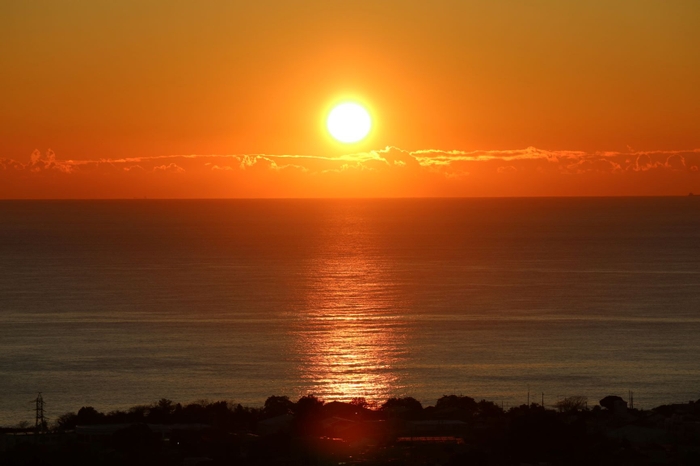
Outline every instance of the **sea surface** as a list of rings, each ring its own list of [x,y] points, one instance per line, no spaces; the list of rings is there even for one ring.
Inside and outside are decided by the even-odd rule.
[[[33,399],[42,391],[49,419],[88,405],[105,412],[168,398],[180,402],[225,400],[260,407],[268,396],[314,394],[326,400],[347,400],[359,396],[378,403],[391,396],[411,395],[428,405],[444,394],[463,394],[509,406],[543,400],[549,406],[566,396],[588,396],[590,406],[607,394],[634,395],[635,408],[700,399],[700,197],[661,198],[578,198],[351,200],[244,200],[0,201],[0,426],[33,420]]]

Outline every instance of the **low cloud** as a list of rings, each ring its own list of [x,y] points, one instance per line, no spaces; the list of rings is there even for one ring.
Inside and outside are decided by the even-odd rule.
[[[407,189],[398,192],[401,187],[422,185],[417,195],[473,195],[480,195],[479,186],[492,188],[497,194],[501,182],[512,193],[520,193],[519,186],[535,186],[544,182],[573,189],[589,190],[586,184],[613,192],[642,193],[651,179],[684,180],[686,189],[697,190],[700,149],[641,151],[601,151],[553,150],[534,148],[465,151],[434,149],[406,150],[391,145],[382,149],[332,156],[305,154],[179,154],[142,157],[96,158],[77,160],[60,158],[50,149],[43,153],[36,149],[24,160],[0,157],[0,184],[11,185],[10,180],[35,179],[38,185],[49,176],[68,180],[75,176],[92,182],[106,175],[112,184],[120,183],[118,174],[139,174],[129,180],[146,180],[158,173],[158,179],[166,182],[168,176],[178,176],[181,182],[201,186],[208,179],[220,180],[222,197],[233,179],[237,185],[263,196],[265,187],[274,185],[280,188],[269,195],[286,195],[293,187],[298,191],[318,189],[323,192],[347,191],[354,195],[361,193],[362,186],[376,186],[375,195],[414,195]],[[682,186],[667,180],[663,189]],[[607,181],[584,182],[592,177],[603,177]],[[10,188],[0,191],[0,196],[7,196]],[[129,183],[125,177],[124,187]]]
[[[209,162],[208,162],[204,164],[204,165],[214,171],[228,171],[233,170],[233,167],[227,165],[223,166],[220,166],[216,164]]]
[[[533,147],[509,150],[480,150],[468,151],[435,149],[407,150],[387,145],[384,149],[333,156],[294,154],[184,154],[143,157],[105,158],[78,160],[60,160],[50,148],[43,154],[36,149],[26,162],[0,157],[0,169],[36,172],[50,171],[71,174],[81,170],[88,170],[107,165],[120,168],[124,171],[139,170],[161,171],[181,173],[187,170],[182,165],[191,166],[201,159],[201,166],[214,170],[239,170],[264,169],[278,171],[290,169],[313,173],[352,169],[397,170],[428,168],[448,171],[459,166],[458,172],[463,172],[465,166],[475,166],[496,163],[494,170],[499,173],[520,171],[523,163],[545,163],[542,168],[557,166],[561,173],[579,173],[593,171],[612,173],[627,171],[641,172],[657,169],[681,171],[693,171],[700,159],[700,149],[660,151],[592,152],[565,150],[544,150]]]
[[[74,164],[70,161],[60,161],[56,158],[56,154],[49,148],[43,156],[39,150],[34,150],[30,156],[30,162],[23,167],[24,168],[30,171],[35,172],[51,170],[56,170],[65,173],[70,173],[74,171]]]
[[[158,171],[176,173],[184,173],[185,169],[181,167],[174,163],[169,163],[171,164],[165,164],[153,167],[152,171],[156,172]]]

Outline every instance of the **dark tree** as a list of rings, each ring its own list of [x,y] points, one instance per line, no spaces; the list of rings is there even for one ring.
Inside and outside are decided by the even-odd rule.
[[[145,405],[139,405],[133,407],[129,409],[128,413],[130,422],[144,422],[150,410],[150,407]]]
[[[156,403],[153,407],[151,407],[148,413],[148,418],[149,422],[158,423],[166,423],[170,421],[175,408],[172,401],[168,399],[163,398]]]
[[[476,412],[478,408],[477,402],[473,398],[466,396],[446,395],[437,400],[435,407],[438,409],[463,410],[472,413]]]
[[[77,414],[73,413],[65,413],[57,418],[56,422],[59,430],[70,430],[74,429],[77,424],[77,420],[78,418]]]
[[[605,397],[598,402],[603,407],[611,411],[613,411],[616,405],[627,404],[621,397],[617,396],[610,395]]]
[[[308,395],[299,399],[295,405],[293,409],[295,414],[300,417],[303,417],[319,413],[324,404],[322,400],[313,395]]]
[[[503,409],[492,401],[482,400],[477,403],[478,409],[478,415],[484,418],[494,418],[503,415],[504,413]]]
[[[423,410],[421,403],[413,397],[405,397],[403,398],[389,398],[381,407],[382,410],[394,410],[401,409],[412,412],[419,412]]]
[[[291,413],[294,407],[294,403],[290,401],[287,396],[269,396],[265,402],[263,410],[266,417],[274,417],[283,415]]]
[[[573,396],[562,399],[553,405],[561,412],[573,412],[585,410],[587,409],[587,397],[583,396]]]
[[[84,425],[97,424],[104,422],[105,416],[103,413],[99,412],[94,408],[90,406],[86,407],[82,407],[78,412],[77,416],[75,420],[76,424],[80,425]]]
[[[370,404],[367,401],[364,397],[356,397],[351,400],[349,404],[355,406],[362,408],[368,408]]]

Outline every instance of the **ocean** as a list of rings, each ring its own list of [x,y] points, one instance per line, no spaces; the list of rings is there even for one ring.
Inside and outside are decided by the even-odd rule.
[[[0,201],[0,426],[33,420],[33,399],[41,391],[50,420],[86,405],[105,412],[168,398],[178,402],[225,400],[260,407],[269,395],[315,395],[329,401],[363,397],[378,404],[390,396],[412,396],[429,406],[444,394],[461,394],[512,406],[534,401],[550,406],[566,396],[588,396],[590,406],[606,395],[634,393],[635,408],[700,399],[700,197],[660,198],[536,198],[468,199]]]

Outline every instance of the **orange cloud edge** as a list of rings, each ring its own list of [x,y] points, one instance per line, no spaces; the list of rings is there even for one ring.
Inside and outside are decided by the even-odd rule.
[[[92,198],[153,197],[176,198],[225,197],[371,197],[502,196],[676,195],[699,189],[700,149],[635,151],[606,151],[548,150],[531,147],[508,150],[447,150],[433,149],[409,150],[389,146],[380,149],[335,156],[292,154],[182,154],[116,158],[60,159],[51,149],[43,153],[36,149],[26,161],[0,157],[0,198]]]

